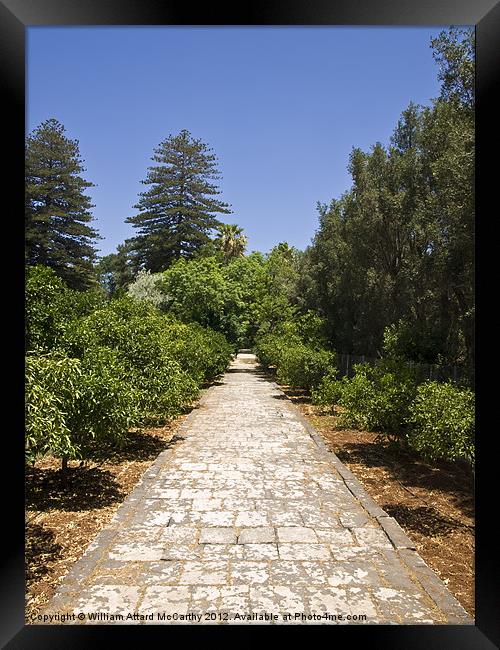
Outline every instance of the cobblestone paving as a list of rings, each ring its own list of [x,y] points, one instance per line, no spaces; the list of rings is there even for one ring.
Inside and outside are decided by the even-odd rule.
[[[209,389],[179,429],[177,444],[162,452],[105,528],[76,563],[45,611],[45,623],[86,624],[388,624],[474,624],[443,583],[425,564],[398,524],[376,505],[345,466],[326,448],[319,435],[275,384],[259,374],[253,355],[239,353],[220,382]]]

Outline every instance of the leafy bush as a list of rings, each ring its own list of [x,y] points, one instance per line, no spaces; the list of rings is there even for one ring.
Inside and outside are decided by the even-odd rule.
[[[182,323],[170,315],[162,314],[150,300],[138,300],[128,296],[107,301],[100,291],[77,292],[70,289],[49,269],[40,266],[28,269],[26,286],[27,340],[29,352],[26,376],[26,401],[27,419],[26,456],[31,462],[36,456],[50,453],[61,458],[84,458],[103,445],[121,445],[132,426],[162,422],[179,413],[195,399],[203,381],[213,379],[225,370],[233,349],[223,335],[195,323]]]
[[[300,337],[301,341],[310,347],[317,349],[325,348],[327,344],[325,333],[325,327],[326,321],[315,313],[309,310],[303,314],[297,316],[294,321],[294,333]]]
[[[27,268],[25,290],[26,326],[26,347],[28,351],[48,352],[53,348],[63,332],[70,308],[70,291],[62,280],[51,269],[41,266]]]
[[[137,301],[129,297],[111,301],[103,308],[71,324],[63,340],[64,349],[68,355],[83,358],[90,348],[107,347],[116,351],[131,385],[137,391],[139,407],[144,421],[149,423],[162,421],[178,413],[196,398],[200,384],[205,379],[212,379],[224,370],[230,358],[232,349],[223,335],[208,330],[197,324],[185,324],[159,312],[151,303]]]
[[[161,274],[151,274],[150,271],[141,269],[133,282],[128,286],[127,291],[128,295],[138,300],[143,300],[151,303],[156,307],[161,308],[165,302],[165,296],[158,286],[158,283],[162,276]]]
[[[227,340],[223,334],[202,326],[197,323],[186,324],[175,320],[164,317],[164,328],[163,332],[166,344],[172,356],[188,374],[200,384],[204,380],[212,380],[217,376],[224,372],[233,351],[233,347]]]
[[[407,437],[410,446],[427,457],[434,459],[443,459],[452,460],[463,458],[473,462],[474,458],[475,412],[475,396],[471,390],[458,388],[449,382],[443,383],[428,381],[418,386],[416,398],[410,408],[408,421],[412,427]]]
[[[128,372],[117,351],[110,348],[96,346],[87,348],[81,362],[81,375],[78,386],[78,396],[67,420],[72,438],[82,457],[86,456],[99,445],[120,445],[124,442],[131,427],[139,423],[138,401],[141,393],[130,381]]]
[[[335,359],[335,354],[327,350],[317,350],[302,344],[298,345],[289,345],[284,348],[281,353],[278,368],[277,377],[280,382],[291,386],[300,387],[310,390],[318,385],[325,376],[331,373],[334,367]]]
[[[202,352],[202,366],[204,379],[211,380],[224,372],[232,355],[235,350],[223,334],[202,326],[196,323],[190,323],[191,336],[198,334],[200,338],[200,345]]]
[[[122,443],[128,431],[138,420],[137,402],[139,394],[128,382],[127,374],[115,351],[108,348],[90,348],[82,360],[65,357],[56,352],[45,355],[28,355],[26,363],[26,456],[28,461],[33,461],[37,456],[48,454],[61,458],[86,458],[97,445],[107,444],[114,445]]]
[[[273,334],[269,333],[261,336],[257,339],[254,348],[255,353],[262,365],[267,367],[274,366],[279,367],[283,353],[289,345],[296,346],[301,345],[301,340],[296,334],[289,337],[279,334]]]
[[[325,340],[323,335],[324,321],[311,311],[276,323],[272,332],[262,334],[256,338],[254,350],[262,366],[275,366],[277,370],[278,381],[292,386],[301,387],[310,390],[318,386],[324,377],[335,372],[335,353],[324,348]]]
[[[47,355],[31,355],[26,358],[26,385],[25,396],[26,418],[26,460],[32,463],[38,455],[52,454],[57,457],[67,457],[74,458],[78,456],[78,448],[73,441],[67,419],[74,410],[76,402],[80,395],[79,386],[81,375],[81,364],[79,360],[66,358],[60,355],[51,354]]]
[[[351,379],[343,378],[340,403],[345,409],[338,421],[343,425],[383,432],[393,436],[401,435],[405,428],[410,406],[416,394],[416,384],[412,370],[406,366],[404,362],[393,359],[385,359],[378,365],[373,367],[368,364],[358,364],[354,366],[355,376]]]
[[[144,422],[161,421],[179,412],[181,408],[191,402],[197,394],[197,383],[180,366],[169,351],[168,342],[164,330],[164,318],[146,303],[136,303],[131,297],[112,301],[105,307],[71,324],[65,335],[63,344],[68,354],[83,359],[92,349],[106,347],[114,350],[124,368],[130,384],[137,391],[138,403]]]
[[[26,335],[26,347],[27,351],[49,352],[55,348],[59,343],[69,322],[77,318],[88,314],[105,304],[105,298],[101,290],[95,289],[90,289],[86,291],[78,291],[68,288],[62,279],[57,276],[53,270],[41,265],[27,268],[25,291]]]
[[[340,402],[342,395],[342,390],[344,385],[341,380],[336,379],[336,375],[332,370],[332,372],[324,376],[318,385],[311,390],[312,403],[314,404],[326,407],[332,407]]]
[[[89,314],[97,309],[102,307],[106,304],[107,300],[103,291],[100,287],[95,289],[89,289],[85,291],[80,291],[69,289],[67,293],[68,301],[70,304],[67,315],[67,320],[75,319]]]

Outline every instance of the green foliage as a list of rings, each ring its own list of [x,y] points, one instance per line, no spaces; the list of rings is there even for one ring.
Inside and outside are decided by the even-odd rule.
[[[201,370],[203,379],[211,381],[224,372],[233,353],[234,349],[223,334],[202,326],[196,323],[190,323],[187,340],[190,341],[197,339],[199,341],[197,351],[198,358],[201,356]]]
[[[450,383],[440,383],[430,381],[420,385],[417,390],[416,397],[409,410],[408,421],[411,427],[407,437],[410,446],[423,455],[431,459],[439,459],[454,460],[462,458],[474,463],[475,451],[474,445],[475,429],[475,400],[474,393],[467,389],[460,389]]]
[[[26,386],[25,395],[26,417],[26,460],[33,463],[37,455],[52,454],[57,457],[78,458],[79,450],[72,437],[68,423],[68,419],[75,409],[76,403],[80,396],[81,363],[76,359],[71,359],[55,354],[47,355],[31,355],[26,358]]]
[[[337,350],[376,357],[382,351],[384,330],[395,323],[393,342],[398,352],[417,362],[474,365],[474,133],[474,29],[454,28],[441,33],[431,44],[442,84],[440,96],[430,106],[422,107],[412,103],[403,111],[388,145],[377,143],[368,151],[353,149],[348,165],[353,182],[351,189],[326,205],[319,204],[319,229],[300,262],[294,291],[295,301],[300,310],[312,309],[326,318],[328,339]]]
[[[147,176],[143,183],[151,187],[142,193],[136,207],[140,213],[125,219],[139,230],[139,234],[127,242],[136,253],[142,267],[155,273],[163,271],[180,258],[192,257],[195,252],[208,243],[210,232],[222,224],[215,218],[217,213],[227,214],[231,212],[228,205],[216,198],[221,192],[212,181],[219,178],[216,162],[216,157],[205,143],[192,137],[189,131],[184,129],[176,136],[171,135],[155,148],[153,159],[156,165],[149,167]]]
[[[475,69],[474,65],[475,53],[475,34],[472,28],[458,28],[454,27],[440,33],[431,43],[433,50],[433,56],[439,67],[438,79],[442,82],[441,96],[445,99],[458,102],[468,108],[472,108],[474,103]]]
[[[99,289],[90,289],[86,291],[78,291],[70,289],[54,270],[41,265],[28,267],[26,272],[25,295],[25,307],[26,347],[28,351],[48,352],[56,347],[68,324],[72,320],[89,313],[105,303],[105,297]]]
[[[164,335],[166,344],[172,357],[177,361],[183,370],[187,372],[197,383],[201,383],[205,380],[211,381],[224,372],[233,351],[233,347],[228,342],[223,334],[202,326],[197,323],[186,324],[170,319],[165,319]]]
[[[26,312],[25,326],[26,330],[26,349],[32,351],[48,351],[53,348],[62,334],[68,317],[68,312],[70,308],[69,291],[66,285],[56,274],[53,270],[40,265],[27,269],[25,291],[26,300],[25,304]]]
[[[51,454],[60,458],[87,458],[98,446],[119,444],[123,442],[130,427],[137,423],[139,414],[136,406],[138,393],[129,383],[126,370],[115,351],[108,348],[92,348],[87,350],[82,359],[68,358],[60,352],[53,352],[46,355],[28,355],[26,362],[26,459],[31,462],[39,455]]]
[[[294,335],[287,337],[282,334],[273,334],[269,333],[261,336],[256,340],[254,347],[255,354],[262,365],[268,367],[273,366],[280,367],[282,356],[288,346],[301,346],[300,336]]]
[[[163,319],[149,303],[137,303],[132,299],[112,300],[108,305],[77,321],[68,329],[63,344],[68,353],[83,359],[90,349],[101,347],[111,348],[117,352],[120,360],[124,365],[130,384],[137,392],[139,409],[144,422],[160,421],[176,413],[196,396],[196,383],[180,366],[169,352],[163,332]]]
[[[172,316],[163,314],[149,301],[126,297],[106,301],[101,291],[76,292],[67,288],[51,269],[35,267],[28,271],[27,286],[27,322],[29,354],[27,364],[27,458],[32,461],[37,455],[47,453],[66,458],[84,458],[102,446],[122,444],[132,426],[160,423],[179,413],[194,400],[202,383],[211,380],[224,371],[233,349],[222,334],[203,327],[197,323],[181,323]]]
[[[266,326],[260,328],[255,340],[254,347],[255,352],[262,366],[280,366],[286,349],[299,348],[302,355],[302,348],[306,347],[312,350],[324,351],[326,344],[326,338],[324,334],[325,326],[325,321],[311,310],[301,315],[295,309],[291,308],[284,312],[288,317],[281,314],[281,318],[277,319],[272,330],[268,332]]]
[[[121,445],[127,437],[129,429],[139,423],[140,414],[137,405],[141,393],[131,384],[127,369],[116,350],[110,348],[97,346],[87,348],[81,361],[82,373],[78,383],[78,396],[67,420],[73,442],[78,449],[81,457],[88,456],[95,449],[105,446]]]
[[[159,274],[151,274],[149,271],[141,270],[137,275],[134,281],[127,287],[127,294],[137,300],[142,300],[150,302],[156,307],[161,308],[165,300],[165,296],[164,295],[157,285],[162,276]]]
[[[260,320],[262,299],[265,294],[264,260],[259,254],[252,254],[244,257],[236,257],[226,262],[216,257],[207,257],[201,256],[188,261],[181,259],[164,272],[158,285],[164,296],[163,309],[187,323],[194,322],[223,333],[231,342],[240,347],[249,345]]]
[[[104,347],[110,348],[116,352],[131,386],[136,392],[139,410],[143,422],[162,421],[178,413],[193,401],[203,380],[212,379],[226,368],[232,349],[222,335],[205,329],[201,326],[180,323],[171,317],[160,313],[150,302],[125,297],[110,301],[106,306],[75,322],[68,328],[62,345],[68,354],[84,359],[90,349]]]
[[[335,354],[329,350],[314,349],[304,344],[296,345],[291,345],[287,344],[282,350],[278,367],[277,378],[281,383],[296,387],[300,387],[310,390],[318,386],[323,378],[334,370],[335,358]]]
[[[107,300],[103,290],[99,287],[94,287],[85,291],[81,291],[69,289],[67,295],[69,303],[70,303],[67,314],[67,320],[69,320],[87,315],[106,304]]]
[[[340,402],[342,395],[342,389],[345,384],[340,380],[336,379],[336,373],[332,372],[323,377],[317,386],[311,390],[311,396],[313,404],[325,407],[332,407]]]
[[[98,261],[95,266],[96,275],[102,288],[108,297],[117,297],[121,294],[125,294],[125,288],[133,282],[140,270],[140,262],[130,240],[128,240],[122,244],[118,245],[116,253],[112,253],[102,257]]]
[[[352,379],[343,378],[339,403],[345,409],[341,415],[339,422],[344,425],[385,433],[390,436],[399,436],[404,432],[408,416],[410,406],[416,394],[416,384],[413,372],[405,363],[394,359],[384,359],[381,363],[373,367],[368,364],[358,364],[354,366],[355,374]]]
[[[325,341],[322,335],[323,323],[322,319],[310,312],[302,315],[298,315],[292,320],[285,320],[276,324],[273,332],[264,334],[257,337],[254,347],[255,352],[262,366],[276,366],[278,380],[282,383],[310,390],[318,386],[324,376],[335,372],[335,354],[323,347]]]
[[[30,266],[41,264],[53,268],[59,277],[63,278],[71,288],[82,290],[95,285],[96,280],[93,265],[96,253],[93,242],[100,235],[88,225],[93,220],[91,199],[83,192],[94,185],[79,176],[84,170],[77,141],[66,138],[64,126],[54,119],[49,119],[37,127],[26,139],[25,174],[25,223],[26,263]]]
[[[234,303],[234,291],[223,275],[221,263],[214,258],[199,258],[188,261],[181,259],[162,274],[162,278],[158,285],[165,296],[165,310],[186,322],[197,322],[202,325],[221,331],[226,331],[227,313],[231,311],[231,307]]]

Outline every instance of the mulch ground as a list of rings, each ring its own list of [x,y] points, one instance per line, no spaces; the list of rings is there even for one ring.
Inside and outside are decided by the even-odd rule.
[[[111,519],[118,507],[135,486],[144,472],[163,450],[177,442],[175,431],[186,415],[182,415],[165,426],[132,433],[128,443],[120,450],[108,450],[81,466],[79,462],[70,462],[66,472],[61,472],[61,460],[49,457],[37,460],[34,466],[26,469],[26,534],[25,541],[26,601],[25,614],[27,623],[46,605],[55,592],[60,581],[73,565],[83,554],[87,546],[97,534]]]
[[[327,445],[358,479],[383,510],[395,518],[416,546],[418,552],[425,561],[439,576],[471,616],[475,614],[474,581],[474,477],[469,467],[460,463],[442,462],[427,462],[411,451],[381,438],[372,432],[340,428],[337,424],[337,416],[334,412],[312,405],[306,392],[280,386],[322,435]]]

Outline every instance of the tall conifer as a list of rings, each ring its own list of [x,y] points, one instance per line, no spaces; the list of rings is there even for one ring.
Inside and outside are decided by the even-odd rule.
[[[182,130],[177,136],[170,136],[155,149],[152,159],[158,164],[148,168],[148,175],[142,183],[151,187],[140,195],[139,202],[134,206],[140,213],[125,220],[139,230],[139,234],[128,242],[137,253],[143,267],[153,272],[160,272],[180,257],[189,257],[209,241],[211,231],[218,229],[221,224],[216,217],[217,213],[228,214],[232,211],[227,204],[215,198],[221,192],[212,181],[219,180],[215,156],[207,145],[200,140],[194,139],[187,130]]]
[[[95,283],[93,264],[97,253],[92,242],[100,236],[88,223],[93,220],[91,199],[84,194],[85,189],[94,185],[79,176],[84,171],[77,141],[66,138],[64,126],[55,119],[48,119],[39,126],[27,137],[25,157],[25,250],[27,266],[41,264],[51,268],[74,289],[85,289]]]

